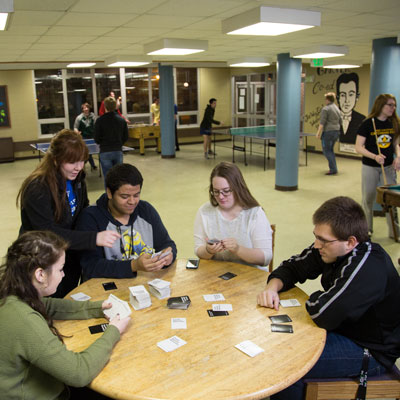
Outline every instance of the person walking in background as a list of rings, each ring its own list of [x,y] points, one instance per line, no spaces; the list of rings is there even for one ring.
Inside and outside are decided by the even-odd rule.
[[[367,218],[369,232],[372,236],[373,228],[373,205],[376,195],[376,187],[384,184],[383,173],[386,175],[386,184],[392,184],[396,183],[396,171],[400,170],[400,153],[399,138],[400,130],[399,121],[396,111],[397,102],[395,97],[390,94],[380,94],[375,100],[371,112],[361,125],[358,130],[355,147],[357,152],[362,155],[362,205]],[[391,221],[388,215],[387,216],[389,231],[389,236],[393,236]],[[392,157],[396,153],[396,158]]]
[[[178,108],[176,104],[174,104],[174,113],[175,131],[175,149],[176,151],[180,151],[178,137],[178,131],[177,127],[178,123]]]
[[[152,124],[158,126],[160,125],[160,107],[159,100],[156,96],[156,98],[154,98],[153,104],[152,104],[150,109],[152,117]]]
[[[339,137],[342,124],[342,119],[340,111],[334,102],[335,102],[335,95],[333,92],[325,93],[325,105],[321,112],[320,122],[316,136],[319,139],[321,139],[323,152],[328,161],[329,166],[329,170],[325,175],[336,175],[338,171],[337,169],[336,160],[334,152],[334,146]]]
[[[122,145],[128,140],[128,129],[126,121],[116,112],[117,101],[112,97],[107,97],[104,101],[106,113],[97,119],[95,123],[95,128],[94,137],[96,142],[100,147],[100,162],[102,169],[104,180],[105,180],[108,171],[112,166],[123,163]]]
[[[93,139],[94,135],[94,130],[95,116],[93,112],[91,112],[91,106],[87,102],[81,105],[82,113],[76,117],[74,125],[74,131],[82,135],[82,139]],[[89,158],[88,160],[91,166],[92,170],[96,170],[97,168],[91,154],[89,154]]]
[[[204,114],[203,119],[200,125],[200,133],[203,137],[203,141],[204,155],[207,160],[209,155],[215,155],[211,149],[211,132],[212,124],[220,125],[221,123],[220,121],[214,120],[215,109],[216,107],[217,101],[215,98],[211,98],[205,110]]]

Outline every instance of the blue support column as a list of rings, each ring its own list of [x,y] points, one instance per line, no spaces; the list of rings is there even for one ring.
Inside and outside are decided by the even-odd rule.
[[[275,190],[290,191],[297,190],[298,186],[299,139],[300,127],[301,97],[301,59],[291,59],[289,53],[278,54],[277,71],[277,122],[276,131],[277,135],[276,146],[276,161]]]
[[[159,82],[160,104],[160,118],[161,140],[161,154],[162,158],[175,158],[175,131],[174,108],[174,91],[173,68],[172,66],[159,65],[159,72],[160,78]]]
[[[373,39],[370,84],[369,111],[371,109],[375,99],[380,93],[388,93],[392,94],[396,97],[398,104],[400,100],[400,46],[397,42],[397,38]]]

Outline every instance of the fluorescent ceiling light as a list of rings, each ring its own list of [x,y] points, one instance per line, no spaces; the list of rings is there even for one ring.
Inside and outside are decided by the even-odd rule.
[[[321,25],[321,12],[269,7],[261,6],[230,18],[222,21],[222,32],[226,34],[239,35],[254,35],[275,36],[306,29]]]
[[[8,19],[9,14],[14,12],[14,9],[13,0],[1,0],[0,5],[0,30],[6,30]]]
[[[122,56],[115,56],[107,58],[104,62],[109,67],[135,67],[149,64],[152,61],[150,57],[144,56],[139,56],[135,57],[131,56],[124,56],[120,55]]]
[[[186,55],[201,52],[208,50],[208,41],[204,40],[177,39],[161,39],[144,45],[144,52],[149,55]]]
[[[296,50],[290,53],[292,58],[304,58],[308,59],[325,58],[343,56],[348,53],[348,47],[344,46],[319,45],[313,46],[308,48]]]
[[[357,62],[345,60],[338,60],[332,61],[334,60],[331,60],[324,62],[323,68],[339,69],[347,69],[358,68],[362,66],[364,64]]]
[[[269,66],[271,63],[269,59],[261,57],[244,57],[235,59],[229,61],[228,64],[231,67],[260,67]]]
[[[97,63],[91,62],[87,62],[89,63],[72,63],[67,65],[67,68],[85,68],[90,67],[95,65]]]

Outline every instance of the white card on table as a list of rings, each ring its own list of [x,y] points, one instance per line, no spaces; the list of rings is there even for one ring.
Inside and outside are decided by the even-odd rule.
[[[287,299],[283,300],[281,299],[280,301],[280,305],[283,307],[292,307],[301,306],[300,302],[296,299]]]
[[[186,318],[171,318],[171,329],[187,329],[187,325]]]
[[[213,304],[212,306],[212,310],[215,311],[232,311],[233,309],[231,304]]]
[[[148,284],[156,288],[157,289],[163,289],[170,286],[170,282],[160,279],[157,278],[153,280],[148,282]]]
[[[139,285],[135,286],[129,287],[130,297],[130,302],[133,307],[135,310],[139,310],[151,306],[151,300],[150,295],[143,285]]]
[[[158,342],[157,345],[159,347],[166,352],[168,352],[173,351],[182,346],[186,344],[186,342],[178,337],[176,336],[171,337],[171,338]]]
[[[221,301],[225,300],[223,294],[218,293],[216,294],[211,294],[203,295],[204,300],[208,302],[213,301]]]
[[[265,350],[261,348],[254,343],[249,340],[246,340],[234,346],[238,349],[251,357],[254,357],[264,351]]]
[[[111,293],[107,301],[112,304],[112,308],[103,310],[104,314],[111,320],[118,314],[120,315],[120,319],[127,317],[131,314],[131,310],[127,302],[120,299]]]
[[[72,298],[77,301],[85,301],[91,299],[91,297],[83,293],[84,292],[81,292],[71,295]]]

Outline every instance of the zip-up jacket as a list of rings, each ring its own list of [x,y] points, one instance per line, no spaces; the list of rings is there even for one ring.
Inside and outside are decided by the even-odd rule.
[[[285,261],[269,276],[268,281],[273,278],[279,278],[284,284],[282,291],[288,290],[298,282],[302,283],[309,279],[315,279],[321,275],[321,282],[323,290],[312,293],[306,304],[306,309],[315,323],[320,327],[347,337],[360,346],[368,348],[375,359],[386,367],[390,369],[400,354],[400,278],[389,256],[379,244],[368,242],[364,242],[359,244],[349,253],[328,264],[323,261],[317,249],[312,245],[304,250],[300,255],[296,255]]]

